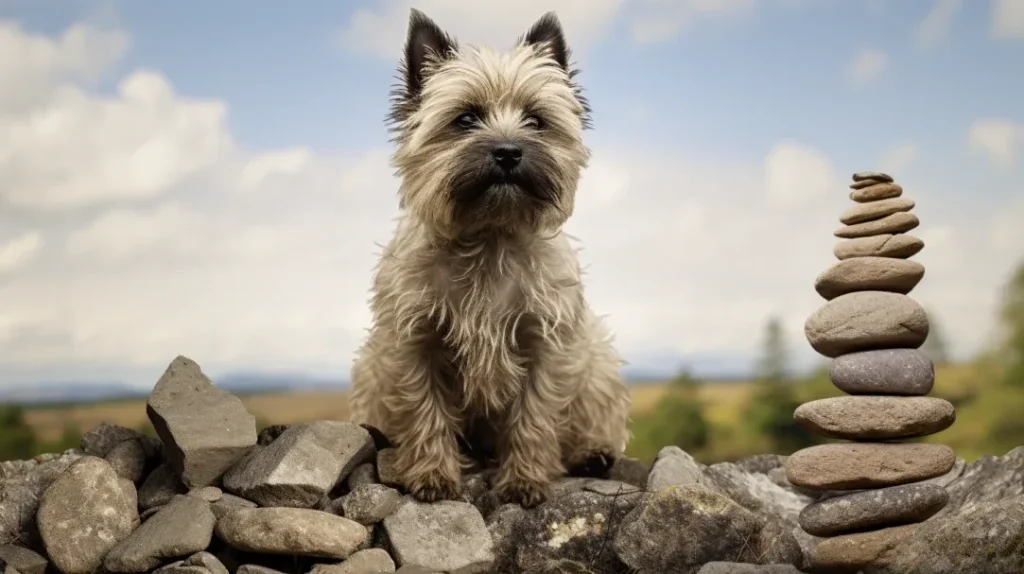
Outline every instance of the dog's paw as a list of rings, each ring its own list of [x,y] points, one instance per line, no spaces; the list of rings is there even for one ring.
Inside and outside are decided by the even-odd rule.
[[[545,502],[549,497],[549,485],[526,481],[515,481],[502,484],[496,487],[495,493],[500,502],[518,504],[524,508],[533,508]]]
[[[406,480],[407,491],[418,500],[424,502],[435,502],[443,500],[460,500],[461,492],[461,483],[446,476],[442,473],[431,473]]]
[[[606,452],[598,451],[594,451],[573,464],[568,469],[568,476],[590,478],[609,478],[610,471],[616,460],[615,456]]]

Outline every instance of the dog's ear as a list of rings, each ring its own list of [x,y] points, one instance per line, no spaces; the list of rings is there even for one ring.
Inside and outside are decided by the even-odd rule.
[[[537,20],[519,41],[520,44],[535,45],[547,44],[553,58],[562,68],[569,70],[570,51],[567,46],[562,27],[554,11],[545,14]]]
[[[433,61],[439,61],[451,57],[452,52],[457,49],[457,42],[447,34],[432,20],[422,12],[412,7],[410,15],[407,38],[404,50],[403,68],[406,97],[414,101],[420,95],[429,65]]]

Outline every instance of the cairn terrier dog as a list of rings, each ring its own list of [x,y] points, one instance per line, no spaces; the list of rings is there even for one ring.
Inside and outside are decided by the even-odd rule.
[[[630,395],[618,371],[622,363],[611,343],[610,333],[585,301],[579,261],[561,227],[573,211],[577,183],[590,155],[580,136],[589,125],[589,107],[576,82],[563,32],[555,13],[544,14],[507,53],[484,47],[462,47],[423,13],[413,9],[389,118],[397,147],[392,160],[401,179],[398,230],[383,252],[372,283],[372,326],[352,368],[351,419],[377,429],[396,445],[395,467],[408,491],[423,502],[460,497],[462,471],[481,461],[496,463],[491,486],[501,500],[532,507],[548,499],[551,480],[570,472],[603,472],[626,449]]]

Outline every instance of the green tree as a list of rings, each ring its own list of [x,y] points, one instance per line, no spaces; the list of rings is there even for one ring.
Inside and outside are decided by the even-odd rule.
[[[818,443],[818,438],[803,428],[794,420],[793,413],[800,403],[794,384],[789,375],[788,362],[788,353],[783,326],[778,317],[770,317],[766,324],[762,355],[757,363],[757,377],[748,410],[747,419],[756,431],[770,442],[775,453],[788,455],[797,450]]]
[[[920,350],[927,355],[937,367],[948,364],[950,360],[949,358],[948,345],[941,325],[934,310],[928,310],[929,324],[929,332],[927,337]]]
[[[1000,352],[1001,357],[1005,362],[1006,368],[1003,380],[1006,385],[1017,388],[1024,388],[1024,262],[1018,266],[1003,292],[1000,314],[1000,325],[1003,337]]]
[[[0,405],[0,460],[22,460],[30,458],[36,454],[37,442],[34,432],[24,419],[24,409],[19,405]]]
[[[634,436],[630,448],[630,455],[650,461],[663,446],[678,446],[697,458],[701,458],[704,451],[708,448],[710,440],[709,425],[704,415],[704,405],[699,395],[699,382],[691,374],[688,369],[683,369],[672,380],[660,401],[651,411],[633,422],[632,429]]]

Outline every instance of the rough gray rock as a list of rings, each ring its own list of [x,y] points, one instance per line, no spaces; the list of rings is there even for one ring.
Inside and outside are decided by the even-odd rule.
[[[111,572],[125,573],[144,572],[159,566],[164,559],[188,556],[205,550],[210,545],[216,520],[209,503],[197,497],[178,495],[158,512],[147,520],[129,536],[116,545],[104,558],[104,567]]]
[[[113,468],[103,459],[90,456],[82,458],[67,468],[43,494],[36,517],[40,534],[50,560],[63,574],[88,574],[99,568],[105,555],[119,542],[129,536],[139,523],[136,491],[131,482],[118,477]]]
[[[344,480],[355,467],[374,458],[375,448],[369,433],[361,427],[349,422],[315,421],[311,423],[291,426],[271,443],[227,472],[223,478],[224,487],[229,491],[264,506],[286,506],[311,509],[330,492],[340,480]]]
[[[349,490],[353,490],[359,486],[367,484],[374,484],[378,482],[376,468],[373,463],[364,463],[353,469],[346,479],[346,485]]]
[[[130,439],[121,442],[109,451],[105,458],[119,476],[135,483],[139,482],[145,475],[144,473],[147,461],[147,457],[142,442],[136,439]]]
[[[393,573],[397,570],[395,564],[388,552],[379,548],[372,548],[359,551],[340,563],[334,564],[318,564],[311,570],[310,574],[382,574]]]
[[[351,492],[343,497],[340,504],[345,517],[365,525],[373,524],[381,521],[394,512],[402,498],[401,494],[395,489],[378,484],[367,484],[359,486]]]
[[[163,445],[158,439],[148,436],[129,428],[104,422],[84,434],[81,440],[81,449],[83,453],[97,457],[104,458],[116,447],[123,442],[133,440],[138,441],[142,447],[147,460],[155,460],[163,453]]]
[[[383,520],[383,526],[398,565],[414,564],[453,574],[475,574],[488,572],[494,562],[493,543],[480,512],[473,506],[465,502],[443,501],[432,504],[422,503],[409,496],[402,500],[397,510]]]
[[[801,511],[799,522],[803,529],[814,536],[829,536],[860,530],[923,522],[943,508],[950,498],[945,488],[932,484],[913,483],[893,487],[863,491],[824,499],[807,506]]]
[[[188,488],[207,486],[212,484],[256,444],[257,437],[255,417],[247,411],[241,400],[214,385],[195,362],[185,357],[180,356],[173,360],[156,384],[147,402],[147,414],[162,442],[170,465]]]
[[[801,574],[801,571],[794,566],[787,564],[773,564],[759,565],[746,563],[732,562],[708,562],[698,570],[697,574]]]
[[[148,509],[165,505],[178,494],[185,494],[189,491],[186,486],[182,484],[175,470],[168,464],[164,463],[156,467],[146,478],[138,488],[138,500],[140,509]]]
[[[839,390],[852,395],[889,395],[922,396],[930,393],[934,385],[935,375],[934,363],[925,353],[916,349],[879,349],[846,354],[832,360],[829,370],[829,378]]]
[[[290,554],[315,557],[342,559],[349,557],[369,540],[369,531],[363,526],[351,520],[318,510],[280,507],[276,508],[256,508],[232,510],[217,521],[215,531],[218,537],[234,548],[245,551],[270,554]]]
[[[4,545],[0,545],[0,560],[7,564],[7,566],[15,569],[21,574],[45,574],[49,562],[45,557],[31,550],[18,546],[8,544]]]

